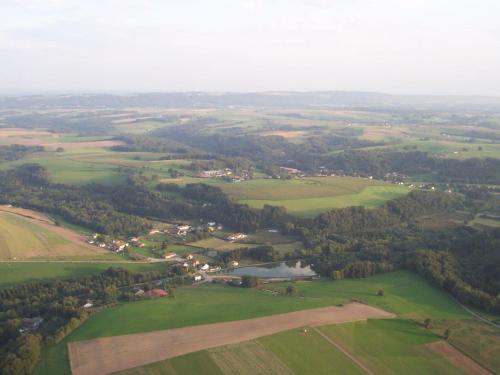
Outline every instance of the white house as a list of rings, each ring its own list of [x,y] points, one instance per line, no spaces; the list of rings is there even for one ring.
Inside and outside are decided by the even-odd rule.
[[[194,277],[194,281],[200,281],[202,280],[202,276],[200,275],[195,275]]]
[[[208,264],[205,264],[199,268],[204,271],[208,271],[210,267],[209,266]]]

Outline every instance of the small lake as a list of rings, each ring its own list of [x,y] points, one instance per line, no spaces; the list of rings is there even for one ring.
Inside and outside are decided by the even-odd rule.
[[[283,278],[316,276],[316,274],[309,265],[302,265],[300,261],[293,261],[291,262],[283,262],[257,266],[241,267],[229,272],[229,274],[234,275],[241,276],[245,275],[254,276],[262,278]]]

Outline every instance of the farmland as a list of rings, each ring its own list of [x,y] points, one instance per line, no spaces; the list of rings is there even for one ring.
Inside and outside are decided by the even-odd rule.
[[[167,299],[153,300],[120,304],[113,308],[105,310],[93,316],[62,343],[45,351],[37,374],[50,374],[57,368],[60,374],[66,360],[66,343],[102,337],[121,335],[197,325],[244,319],[320,307],[330,306],[356,299],[397,314],[399,318],[410,319],[421,319],[426,318],[455,320],[468,319],[469,315],[457,305],[445,294],[435,289],[419,277],[409,272],[397,272],[360,280],[345,280],[337,282],[297,282],[298,297],[280,297],[260,290],[235,288],[211,285],[178,289],[175,300]],[[376,291],[381,288],[385,290],[385,294],[382,298],[376,295]],[[140,315],[148,319],[136,319]]]
[[[310,374],[405,373],[462,373],[450,360],[456,349],[483,366],[498,372],[500,352],[499,330],[475,320],[440,287],[462,303],[495,320],[499,311],[497,259],[499,217],[498,184],[500,117],[494,112],[452,110],[335,108],[300,105],[300,99],[289,108],[260,106],[167,107],[13,108],[0,112],[0,202],[11,209],[27,207],[58,214],[50,217],[31,211],[28,217],[11,212],[0,213],[0,285],[9,315],[0,310],[0,333],[14,320],[42,315],[46,323],[39,331],[43,353],[36,374],[69,374],[68,345],[75,348],[87,341],[110,344],[124,335],[135,335],[157,362],[124,373],[211,374],[253,373]],[[274,327],[243,342],[222,341],[187,352],[174,353],[162,362],[162,347],[175,348],[175,342],[155,346],[155,340],[140,341],[139,337],[152,337],[162,330],[194,330],[209,324],[243,324],[241,320],[266,318],[313,309],[346,307],[355,301],[396,314],[395,319],[330,325],[325,322],[313,327]],[[296,259],[320,276],[320,280],[255,284],[252,288],[229,286],[230,268]],[[3,335],[0,349],[12,355],[23,338],[16,326],[12,338]],[[96,234],[94,241],[112,248],[115,243],[123,244],[121,255],[84,243],[84,236]],[[174,292],[175,298],[142,298],[152,287]],[[133,275],[118,271],[101,272],[110,267],[142,272],[162,270],[162,275]],[[33,299],[29,288],[52,289],[51,295]],[[213,278],[199,268],[206,263],[210,269],[222,269]],[[91,300],[96,311],[88,317],[82,306]],[[322,212],[355,205],[366,209],[339,210],[318,217]],[[246,237],[232,243],[225,238],[239,232]],[[169,251],[178,254],[165,263],[163,259]],[[31,287],[12,288],[20,283],[34,283]],[[212,340],[210,333],[194,341]],[[272,102],[276,94],[266,95],[266,102]],[[181,225],[190,225],[186,231],[177,231]],[[211,103],[201,92],[195,96]],[[133,99],[116,98],[117,104]],[[156,277],[144,284],[141,278]],[[243,337],[250,328],[237,333]],[[92,279],[92,288],[84,286]]]
[[[90,373],[97,374],[103,374],[136,366],[150,363],[203,349],[211,348],[223,345],[233,344],[290,329],[298,329],[305,326],[339,323],[370,318],[391,318],[391,314],[364,304],[350,303],[345,305],[293,312],[252,319],[213,324],[147,333],[104,338],[95,340],[76,342],[69,344],[70,361],[73,374],[77,375]],[[120,347],[121,356],[115,352],[114,347]],[[157,345],[157,350],[151,349],[151,341]]]

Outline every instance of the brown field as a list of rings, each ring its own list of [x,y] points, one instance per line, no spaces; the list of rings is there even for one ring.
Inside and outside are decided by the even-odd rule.
[[[350,303],[340,307],[330,307],[314,309],[245,320],[195,326],[137,334],[102,338],[78,342],[73,342],[68,344],[70,364],[73,375],[82,375],[91,374],[95,375],[106,374],[155,362],[193,352],[246,341],[288,330],[295,329],[306,326],[315,326],[364,320],[371,318],[391,318],[395,315],[367,305],[356,303]]]
[[[287,139],[299,138],[303,136],[305,133],[304,131],[269,131],[271,132],[267,132],[261,133],[261,136],[280,136]]]
[[[462,369],[468,373],[472,375],[491,375],[491,373],[482,367],[474,361],[444,341],[438,341],[427,345],[429,348],[442,356],[455,366]]]
[[[363,134],[361,138],[370,140],[374,140],[390,138],[399,138],[408,135],[407,129],[390,126],[369,126],[364,129]]]

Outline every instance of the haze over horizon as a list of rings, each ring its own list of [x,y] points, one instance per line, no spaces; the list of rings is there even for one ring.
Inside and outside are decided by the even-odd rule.
[[[52,0],[5,0],[0,6],[0,94],[109,92],[113,93],[198,91],[219,92],[306,91],[363,91],[397,94],[462,95],[500,96],[500,24],[497,19],[500,12],[500,3],[490,0],[479,3],[468,0],[410,0],[402,2],[395,0],[241,0],[185,1],[134,0],[74,1]]]

